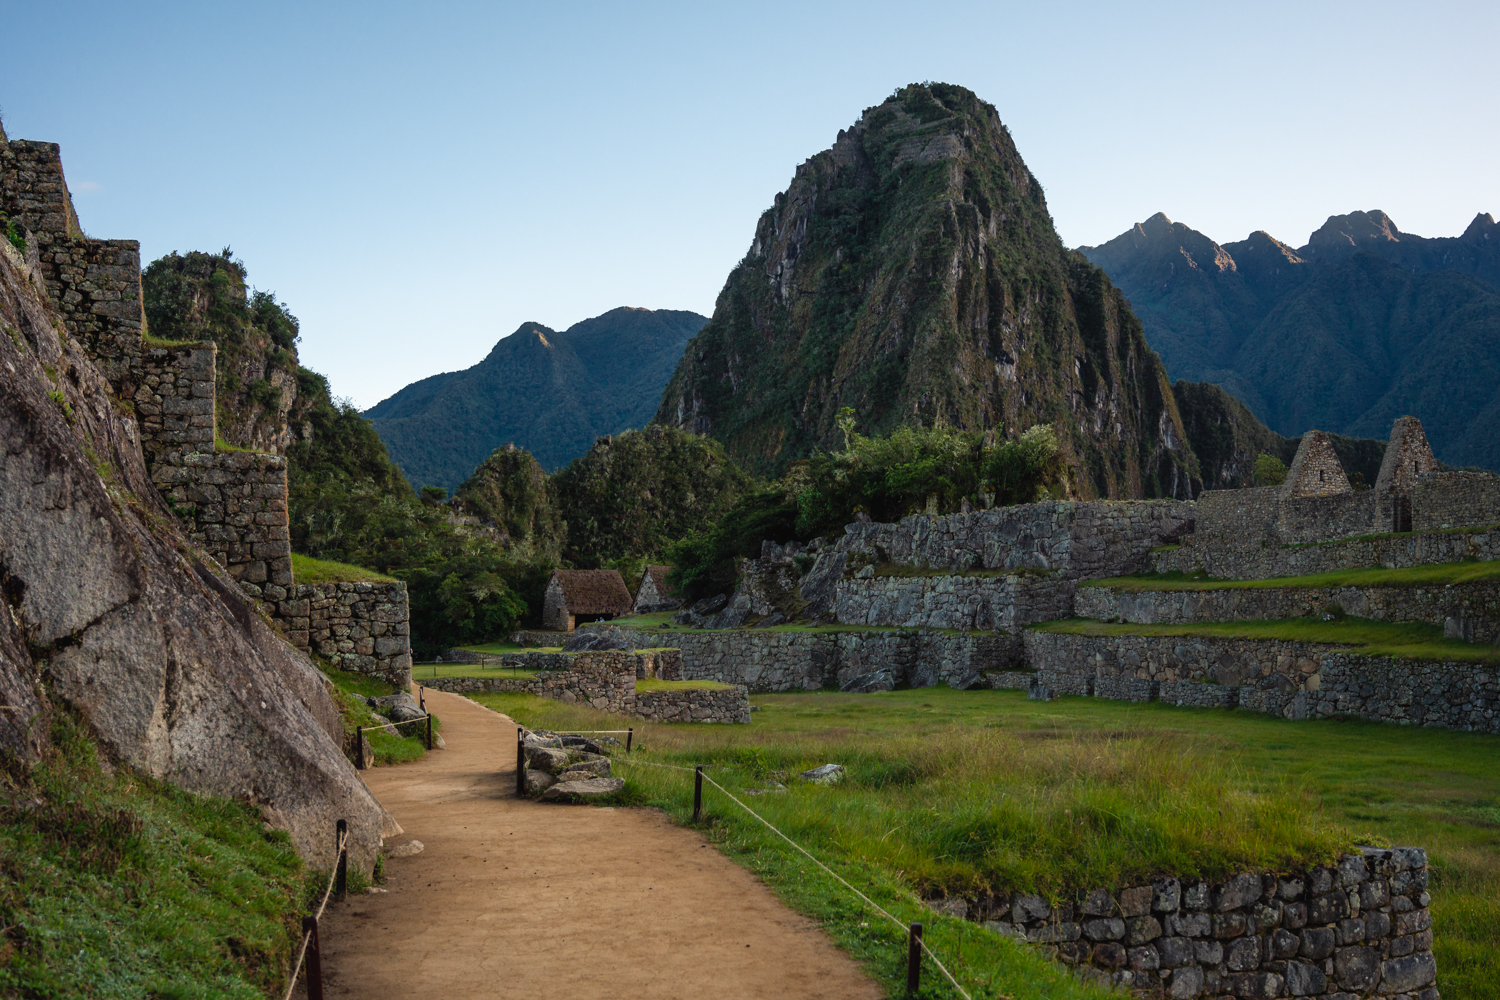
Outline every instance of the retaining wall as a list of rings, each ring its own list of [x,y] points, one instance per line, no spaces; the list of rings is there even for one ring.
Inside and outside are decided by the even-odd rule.
[[[1246,872],[1218,884],[1164,877],[1114,893],[1101,889],[1056,903],[1023,892],[931,901],[928,905],[938,912],[978,922],[996,932],[1038,946],[1050,958],[1078,967],[1080,978],[1148,997],[1188,998],[1207,997],[1262,998],[1324,996],[1331,1000],[1380,997],[1389,1000],[1438,1000],[1426,852],[1418,848],[1361,848],[1359,854],[1343,855],[1336,864],[1298,873]]]
[[[1452,471],[1418,476],[1412,488],[1412,527],[1417,531],[1441,529],[1465,525],[1493,523],[1500,515],[1500,477],[1493,474]]]
[[[836,582],[833,610],[839,623],[924,628],[988,631],[1062,618],[1072,614],[1074,581],[1052,576],[1015,575],[995,576],[959,575],[912,576],[881,576],[868,566],[851,577]]]
[[[1500,644],[1500,580],[1427,587],[1249,588],[1237,589],[1140,591],[1082,586],[1075,593],[1072,612],[1079,617],[1144,624],[1164,624],[1236,621],[1305,617],[1321,614],[1332,604],[1357,617],[1393,622],[1412,621],[1443,625],[1453,618],[1466,623],[1468,641]]]
[[[1463,662],[1439,662],[1363,656],[1336,645],[1262,640],[1132,636],[1097,637],[1026,631],[1023,636],[1028,663],[1037,668],[1034,683],[1055,693],[1206,707],[1242,708],[1292,719],[1347,717],[1475,731],[1500,732],[1500,668]]]
[[[426,687],[456,693],[496,692],[533,694],[567,703],[586,703],[598,710],[655,721],[750,723],[748,692],[742,684],[726,690],[688,689],[636,693],[635,682],[642,667],[642,659],[660,651],[645,654],[616,650],[562,654],[506,654],[506,664],[540,671],[535,678],[473,677],[438,678],[423,682]]]
[[[1152,553],[1150,561],[1152,571],[1192,573],[1201,570],[1212,576],[1229,579],[1265,579],[1275,577],[1296,576],[1370,567],[1396,568],[1466,561],[1492,561],[1500,558],[1500,527],[1479,531],[1428,532],[1369,539],[1356,539],[1297,547],[1283,546],[1258,539],[1208,539],[1195,535],[1186,536],[1179,546]]]
[[[177,456],[181,464],[158,463],[151,473],[160,492],[187,525],[189,533],[236,579],[250,596],[270,601],[285,600],[293,583],[288,512],[286,459],[282,456],[247,452],[231,452],[215,454],[190,453]]]
[[[819,561],[848,556],[850,563],[893,563],[950,569],[1055,570],[1068,580],[1132,572],[1144,566],[1151,549],[1192,530],[1195,516],[1193,503],[1168,500],[1147,501],[1063,501],[1028,504],[963,514],[910,516],[895,524],[870,522],[847,525],[844,536],[819,553]]]
[[[383,678],[403,691],[411,684],[410,630],[408,594],[405,582],[338,582],[296,585],[285,589],[285,597],[266,600],[269,612],[282,623],[292,644],[302,651],[322,655],[339,668]],[[242,583],[242,587],[250,591],[253,586]]]
[[[611,630],[641,648],[673,646],[681,650],[681,679],[711,680],[744,685],[752,692],[811,690],[844,684],[862,674],[878,670],[891,670],[894,683],[926,688],[941,682],[960,689],[979,686],[988,671],[1013,669],[1021,663],[1021,637],[1002,632],[962,634],[921,630],[811,631],[736,630],[651,632],[610,624],[582,625],[581,630]]]

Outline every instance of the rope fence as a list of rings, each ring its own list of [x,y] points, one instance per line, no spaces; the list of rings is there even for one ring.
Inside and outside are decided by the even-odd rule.
[[[323,1000],[321,960],[318,933],[318,924],[335,889],[340,899],[347,893],[347,861],[348,827],[346,819],[339,819],[336,826],[336,861],[316,912],[303,917],[304,933],[296,962],[292,968],[284,1000],[291,1000],[305,960],[307,964],[308,1000]]]
[[[433,717],[429,712],[418,717],[398,722],[390,722],[372,726],[356,726],[356,742],[355,765],[357,769],[366,769],[365,735],[366,731],[383,731],[399,737],[405,735],[397,731],[400,727],[415,723],[425,722],[425,730],[424,741],[426,749],[430,751],[434,748],[434,736],[432,724]]]
[[[973,1000],[923,938],[921,923],[905,924],[846,880],[827,865],[751,808],[707,774],[703,766],[691,768],[635,759],[620,758],[625,763],[675,770],[695,772],[693,819],[695,823],[700,820],[702,809],[702,785],[705,780],[747,813],[841,884],[861,900],[873,911],[908,933],[908,959],[907,992],[914,996],[920,987],[920,956],[925,953],[958,993],[966,1000]]]

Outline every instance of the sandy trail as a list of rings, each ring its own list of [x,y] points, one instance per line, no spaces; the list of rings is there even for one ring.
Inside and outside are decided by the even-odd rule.
[[[441,717],[447,747],[415,763],[363,772],[369,786],[407,831],[426,846],[420,856],[386,860],[387,893],[357,896],[330,908],[321,925],[326,994],[382,999],[534,996],[561,991],[574,996],[649,998],[880,998],[883,991],[812,922],[784,907],[766,887],[687,828],[675,827],[656,811],[536,803],[515,798],[515,723],[460,696],[428,691],[430,707]]]

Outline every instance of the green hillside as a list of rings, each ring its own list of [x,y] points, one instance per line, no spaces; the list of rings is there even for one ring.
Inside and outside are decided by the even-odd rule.
[[[707,320],[688,311],[618,308],[559,332],[534,323],[523,324],[515,333],[499,341],[483,361],[464,371],[436,375],[412,384],[366,411],[393,458],[416,488],[429,484],[453,491],[497,448],[511,442],[532,453],[546,470],[556,470],[587,450],[599,436],[647,424],[686,342]]]
[[[1359,437],[1384,438],[1397,415],[1420,416],[1438,458],[1453,465],[1500,466],[1500,359],[1500,229],[1488,215],[1479,215],[1460,238],[1426,239],[1401,232],[1383,212],[1333,217],[1299,250],[1258,231],[1243,242],[1223,244],[1159,214],[1102,246],[1081,248],[1128,296],[1173,378],[1216,383],[1245,403],[1272,430],[1291,437],[1313,427]]]
[[[1101,271],[1063,247],[1054,229],[1040,183],[1028,170],[995,109],[961,86],[910,85],[864,113],[834,144],[799,166],[790,185],[760,218],[748,254],[729,275],[711,320],[692,342],[662,399],[656,419],[722,440],[732,458],[759,474],[776,474],[798,459],[843,445],[840,415],[850,407],[862,433],[883,434],[900,425],[944,426],[1014,437],[1032,425],[1049,422],[1057,431],[1076,495],[1123,497],[1186,495],[1199,478],[1165,373],[1124,298]]]

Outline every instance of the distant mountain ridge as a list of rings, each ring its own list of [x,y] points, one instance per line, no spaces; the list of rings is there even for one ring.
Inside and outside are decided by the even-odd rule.
[[[555,470],[587,451],[597,437],[648,423],[686,343],[708,320],[690,311],[637,309],[621,307],[558,332],[535,322],[522,324],[515,333],[499,341],[484,360],[466,370],[435,375],[415,382],[364,412],[413,486],[436,485],[451,491],[467,479],[496,448],[512,442],[532,453],[545,470]]]
[[[1397,416],[1409,413],[1421,417],[1437,456],[1450,464],[1500,467],[1500,302],[1500,227],[1489,214],[1478,214],[1460,237],[1426,238],[1402,232],[1384,212],[1376,210],[1332,217],[1297,250],[1260,231],[1243,241],[1222,244],[1159,213],[1102,246],[1079,248],[1126,293],[1172,378],[1217,383],[1245,403],[1271,429],[1290,438],[1312,428],[1361,437],[1381,438]]]

